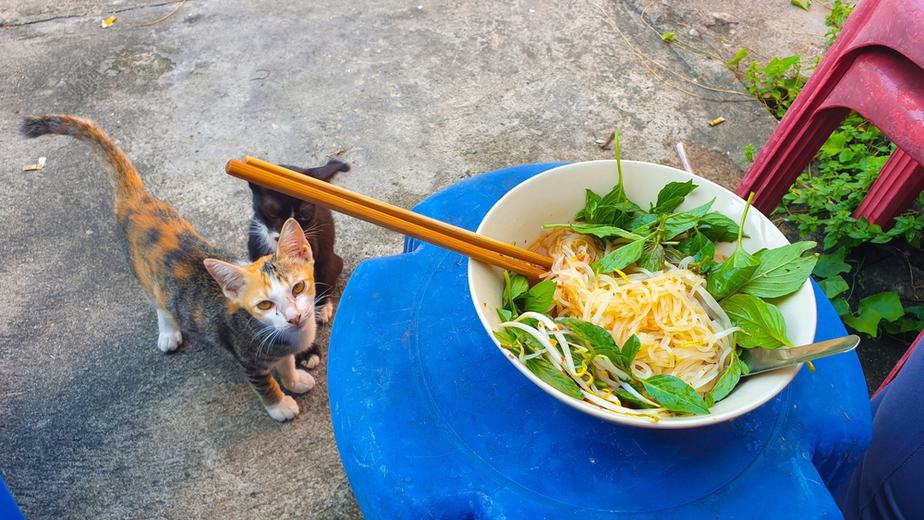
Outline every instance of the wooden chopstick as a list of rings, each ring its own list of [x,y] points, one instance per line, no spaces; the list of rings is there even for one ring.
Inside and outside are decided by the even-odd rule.
[[[454,251],[477,260],[525,275],[532,281],[537,281],[546,270],[521,259],[508,256],[478,244],[457,238],[466,234],[481,236],[440,222],[442,228],[453,228],[464,233],[456,232],[454,236],[436,230],[358,202],[358,200],[375,200],[338,187],[336,191],[350,193],[350,198],[328,190],[320,189],[318,185],[332,186],[327,183],[277,166],[282,171],[265,169],[257,165],[232,160],[227,163],[226,170],[228,174],[301,199],[310,200],[320,205]],[[552,260],[545,257],[550,265]],[[377,204],[386,204],[376,200]]]
[[[471,244],[537,265],[547,270],[551,269],[552,259],[546,256],[487,237],[376,199],[301,174],[274,164],[249,156],[245,156],[245,163],[291,178],[303,180],[317,189],[404,220]]]

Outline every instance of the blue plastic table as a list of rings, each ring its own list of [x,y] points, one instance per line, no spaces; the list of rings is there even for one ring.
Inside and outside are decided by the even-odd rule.
[[[25,520],[8,488],[6,486],[1,476],[0,478],[0,519],[5,520]]]
[[[600,421],[555,401],[516,371],[486,335],[469,301],[465,257],[409,239],[405,254],[363,262],[352,275],[340,304],[329,350],[329,389],[333,426],[340,454],[357,500],[367,519],[390,519],[427,517],[521,519],[558,518],[798,518],[841,517],[829,490],[841,484],[868,443],[871,431],[867,389],[856,354],[850,353],[816,362],[816,373],[804,369],[787,389],[762,407],[737,420],[702,429],[671,431],[629,428]],[[415,208],[419,212],[473,230],[496,200],[517,183],[558,164],[536,164],[483,174],[433,195]],[[816,287],[819,317],[817,341],[847,334],[834,311]]]

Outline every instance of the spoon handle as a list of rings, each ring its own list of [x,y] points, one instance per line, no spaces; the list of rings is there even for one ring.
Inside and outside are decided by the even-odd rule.
[[[765,349],[757,348],[743,350],[742,359],[747,365],[749,369],[748,376],[820,358],[851,351],[859,344],[860,338],[854,334],[842,337],[792,348]]]

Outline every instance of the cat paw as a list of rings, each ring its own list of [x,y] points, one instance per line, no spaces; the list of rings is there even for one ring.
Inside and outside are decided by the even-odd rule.
[[[298,416],[300,411],[297,402],[290,396],[285,395],[278,403],[267,405],[265,407],[270,416],[276,421],[283,422],[290,420]]]
[[[312,369],[316,367],[320,364],[320,359],[318,355],[311,355],[308,359],[302,362],[303,366],[309,369]]]
[[[318,320],[323,324],[329,324],[332,320],[334,311],[334,307],[333,303],[329,301],[323,305],[318,314]]]
[[[316,382],[312,376],[303,370],[299,369],[295,369],[295,380],[284,382],[286,388],[290,391],[298,394],[307,392],[315,386]]]
[[[159,350],[165,353],[175,351],[180,345],[182,341],[182,332],[178,331],[163,332],[159,333],[157,344]]]

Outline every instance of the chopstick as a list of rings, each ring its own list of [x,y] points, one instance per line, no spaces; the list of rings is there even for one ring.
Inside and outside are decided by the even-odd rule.
[[[449,236],[501,254],[535,264],[547,270],[551,268],[552,261],[549,257],[484,236],[469,231],[388,203],[306,176],[285,168],[250,156],[245,156],[245,162],[250,165],[310,184],[317,189],[418,225]]]
[[[535,281],[551,267],[551,258],[477,234],[378,200],[356,193],[258,159],[247,157],[247,163],[235,160],[230,160],[225,168],[228,174],[304,200],[310,200],[320,205],[454,251],[480,261],[522,274]]]

